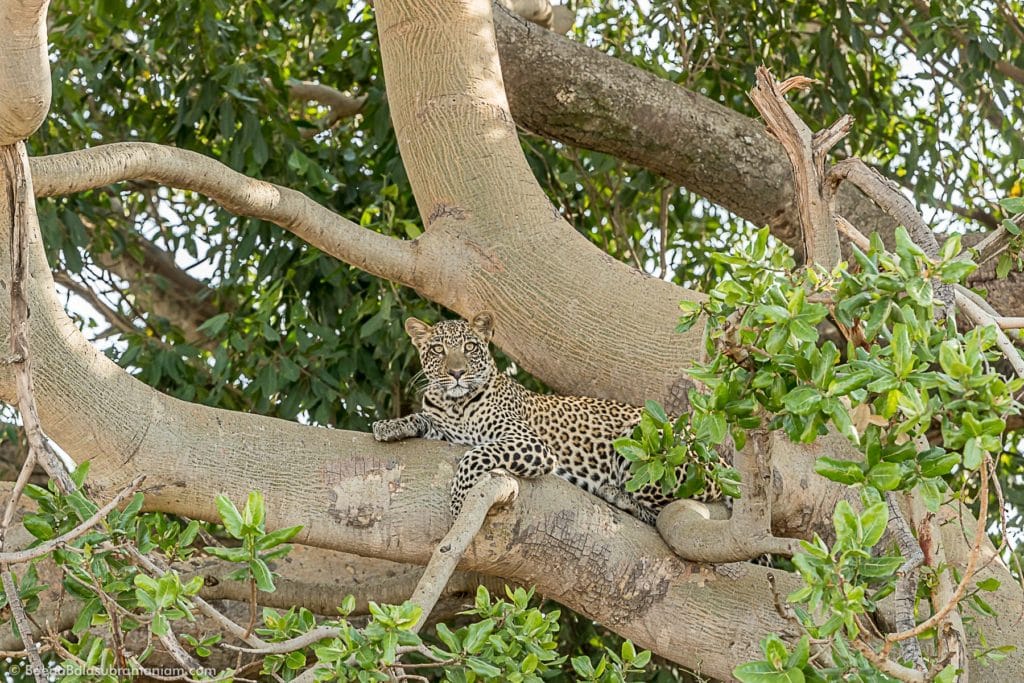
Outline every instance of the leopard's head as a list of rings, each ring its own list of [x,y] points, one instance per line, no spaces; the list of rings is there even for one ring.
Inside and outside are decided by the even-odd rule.
[[[445,320],[431,326],[415,318],[406,319],[405,328],[419,352],[424,374],[430,385],[440,388],[444,397],[459,398],[475,392],[488,384],[496,374],[497,369],[487,347],[493,332],[493,314],[486,312],[477,315],[469,322],[462,320]]]

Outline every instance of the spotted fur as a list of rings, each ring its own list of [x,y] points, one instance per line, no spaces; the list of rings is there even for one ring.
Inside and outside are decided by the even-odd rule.
[[[499,372],[487,348],[493,332],[493,315],[482,312],[471,321],[447,320],[432,326],[412,317],[406,321],[405,328],[419,352],[424,374],[428,381],[422,397],[422,411],[400,418],[375,422],[372,427],[375,439],[389,442],[418,436],[471,446],[459,462],[451,491],[452,514],[458,514],[469,488],[485,473],[500,468],[520,477],[534,478],[551,472],[651,524],[661,509],[673,499],[656,485],[649,485],[632,494],[623,488],[629,477],[629,463],[613,449],[613,441],[632,432],[643,412],[641,408],[590,397],[543,395],[531,392],[510,377]],[[700,498],[706,500],[719,497],[713,489]]]

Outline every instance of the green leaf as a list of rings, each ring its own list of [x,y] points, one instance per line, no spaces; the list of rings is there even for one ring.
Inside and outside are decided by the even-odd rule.
[[[959,453],[951,451],[945,451],[941,449],[934,449],[923,456],[919,462],[920,470],[923,477],[937,477],[946,475],[950,473],[956,465],[960,463],[961,458]]]
[[[999,202],[1002,208],[1006,210],[1008,213],[1015,214],[1024,212],[1024,197],[1010,197],[999,200]]]
[[[274,592],[276,588],[273,581],[272,573],[266,563],[261,558],[255,558],[249,561],[249,568],[252,574],[258,589],[264,592]]]
[[[982,447],[980,438],[973,437],[968,439],[964,446],[963,461],[964,467],[968,470],[973,471],[980,467],[985,451]]]
[[[848,501],[844,500],[840,500],[837,504],[833,516],[833,522],[836,530],[837,542],[851,544],[861,536],[859,518],[853,510]]]
[[[231,562],[246,562],[249,558],[249,553],[244,547],[229,547],[207,546],[202,549],[207,553],[215,557]]]
[[[855,462],[835,459],[827,457],[820,457],[815,462],[815,472],[830,480],[843,484],[849,485],[864,482],[864,474],[859,464]]]
[[[888,522],[888,505],[884,502],[878,502],[867,507],[860,516],[863,533],[863,538],[862,542],[864,547],[872,547],[878,542],[884,533]]]
[[[207,320],[196,329],[204,332],[210,337],[214,337],[220,333],[230,318],[231,314],[227,312],[215,315]]]
[[[821,396],[817,388],[806,386],[799,386],[788,392],[783,399],[783,403],[790,412],[797,415],[807,415],[817,411],[821,402]]]
[[[245,525],[254,528],[260,528],[263,524],[265,517],[265,504],[262,494],[258,491],[250,491],[247,497],[246,503],[242,512],[242,517]]]
[[[570,661],[573,669],[579,676],[588,677],[593,676],[594,672],[593,665],[589,657],[580,655],[582,656],[573,657]]]
[[[44,541],[52,538],[56,535],[54,530],[44,516],[34,513],[26,513],[22,519],[23,526],[36,538]]]
[[[223,494],[216,496],[215,503],[219,514],[227,532],[233,537],[237,539],[241,539],[243,522],[240,513],[233,503]]]
[[[723,494],[732,498],[741,498],[741,493],[740,485],[741,479],[740,473],[735,469],[730,467],[728,468],[721,468],[714,472],[714,479]]]
[[[292,539],[304,528],[301,524],[296,526],[290,527],[277,530],[264,535],[257,540],[256,547],[260,550],[266,550],[280,545]]]
[[[732,673],[735,678],[742,683],[805,683],[805,677],[802,671],[796,668],[780,671],[774,668],[766,661],[745,663],[735,668]]]
[[[469,657],[466,662],[467,666],[475,673],[481,676],[492,678],[498,678],[501,674],[501,669],[477,657]]]
[[[657,421],[663,424],[670,422],[669,418],[664,409],[658,402],[651,400],[647,400],[645,403],[645,410]]]
[[[1009,253],[1004,252],[998,257],[996,268],[996,274],[999,279],[1005,279],[1011,270],[1013,264],[1013,260]]]
[[[613,441],[613,446],[617,452],[625,458],[632,461],[645,460],[649,458],[648,453],[641,443],[635,440],[627,438],[621,438]]]
[[[482,648],[488,637],[493,631],[496,623],[493,619],[489,618],[469,625],[467,631],[463,645],[465,651],[471,654],[477,654]]]
[[[992,592],[996,591],[1000,587],[1001,583],[998,579],[991,577],[977,583],[977,588],[985,591]]]
[[[451,631],[449,627],[444,624],[439,622],[435,627],[435,631],[438,637],[448,648],[450,652],[458,652],[462,649],[460,639]]]
[[[896,489],[899,485],[902,478],[901,470],[898,464],[891,462],[880,462],[872,467],[867,474],[866,481],[880,491],[888,491]]]
[[[903,558],[896,556],[881,556],[879,557],[872,557],[862,558],[857,565],[860,576],[867,578],[880,578],[892,576],[903,563]]]
[[[945,240],[941,249],[940,256],[941,260],[947,261],[955,257],[961,251],[961,237],[959,233],[954,233]]]

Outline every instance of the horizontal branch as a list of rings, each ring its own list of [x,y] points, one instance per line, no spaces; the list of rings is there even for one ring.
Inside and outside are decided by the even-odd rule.
[[[413,243],[392,238],[361,227],[315,202],[299,192],[242,175],[213,159],[187,150],[150,143],[132,142],[111,144],[62,154],[32,158],[30,164],[37,197],[60,196],[84,191],[127,180],[148,180],[204,194],[235,214],[266,220],[288,230],[328,254],[379,277],[415,287],[416,250]]]
[[[145,475],[139,475],[94,514],[71,530],[31,548],[16,551],[0,552],[0,564],[17,564],[41,557],[85,534],[108,515],[113,510],[138,490],[145,478]]]

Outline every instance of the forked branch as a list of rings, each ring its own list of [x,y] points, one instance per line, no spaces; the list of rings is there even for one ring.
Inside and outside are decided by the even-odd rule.
[[[849,132],[853,119],[848,116],[842,117],[831,126],[815,135],[786,102],[783,95],[791,89],[805,89],[815,81],[804,77],[795,77],[778,84],[768,69],[762,66],[756,70],[756,85],[749,94],[755,106],[761,114],[768,130],[782,144],[793,169],[797,209],[801,227],[807,262],[830,269],[839,261],[840,255],[838,235],[825,194],[825,163],[827,152]]]

